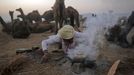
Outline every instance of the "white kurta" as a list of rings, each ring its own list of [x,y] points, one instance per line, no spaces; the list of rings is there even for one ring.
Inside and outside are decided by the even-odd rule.
[[[42,41],[42,47],[43,51],[48,49],[49,45],[60,42],[62,43],[62,46],[65,53],[67,48],[69,50],[75,49],[76,46],[82,42],[83,42],[82,38],[83,39],[86,41],[84,42],[88,44],[87,40],[86,35],[85,33],[77,32],[75,32],[74,39],[73,38],[73,43],[71,44],[67,47],[64,43],[63,41],[58,34],[56,35],[49,36],[49,38],[45,40]]]

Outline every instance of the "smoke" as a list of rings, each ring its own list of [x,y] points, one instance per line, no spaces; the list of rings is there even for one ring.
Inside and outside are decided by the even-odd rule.
[[[106,31],[107,32],[108,27],[114,26],[116,23],[119,16],[109,12],[109,13],[98,14],[96,17],[93,17],[91,14],[83,15],[87,17],[87,19],[84,24],[84,26],[86,26],[85,30],[82,32],[86,35],[84,36],[83,36],[77,40],[75,41],[79,41],[79,45],[74,49],[73,50],[69,50],[68,53],[69,55],[68,56],[72,59],[74,59],[76,57],[86,57],[88,61],[89,60],[96,60],[98,55],[99,55],[99,52],[102,46],[103,47],[105,44],[105,39],[104,35]]]

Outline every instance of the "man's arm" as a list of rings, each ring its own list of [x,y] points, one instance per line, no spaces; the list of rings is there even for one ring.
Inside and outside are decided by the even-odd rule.
[[[42,48],[43,52],[47,52],[48,46],[55,43],[60,42],[60,37],[58,35],[55,35],[51,36],[47,39],[42,41]]]
[[[49,39],[43,40],[42,43],[42,49],[44,53],[44,54],[41,60],[41,63],[46,62],[48,61],[49,57],[48,50],[47,50],[49,45],[52,44],[57,43],[55,42],[60,42],[60,37],[57,35],[52,35],[54,36],[50,36]]]

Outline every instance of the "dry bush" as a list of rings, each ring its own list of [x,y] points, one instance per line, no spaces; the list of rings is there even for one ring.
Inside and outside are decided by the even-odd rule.
[[[18,71],[24,67],[22,66],[28,62],[26,61],[29,61],[27,57],[23,55],[16,55],[3,69],[1,72],[1,75],[13,75],[13,72],[14,74],[17,70]]]

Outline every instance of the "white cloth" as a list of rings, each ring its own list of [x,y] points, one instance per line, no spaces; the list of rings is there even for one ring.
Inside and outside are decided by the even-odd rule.
[[[67,47],[62,40],[62,38],[60,38],[60,36],[58,34],[56,35],[49,36],[49,39],[43,40],[42,43],[42,47],[43,51],[48,49],[49,45],[60,42],[62,43],[62,46],[65,53]],[[77,32],[75,31],[73,43],[69,45],[68,49],[75,49],[75,47],[80,43],[84,41],[79,39],[83,38],[82,39],[84,38],[85,42],[85,43],[89,44],[85,41],[87,41],[86,38],[86,34],[85,33]]]

